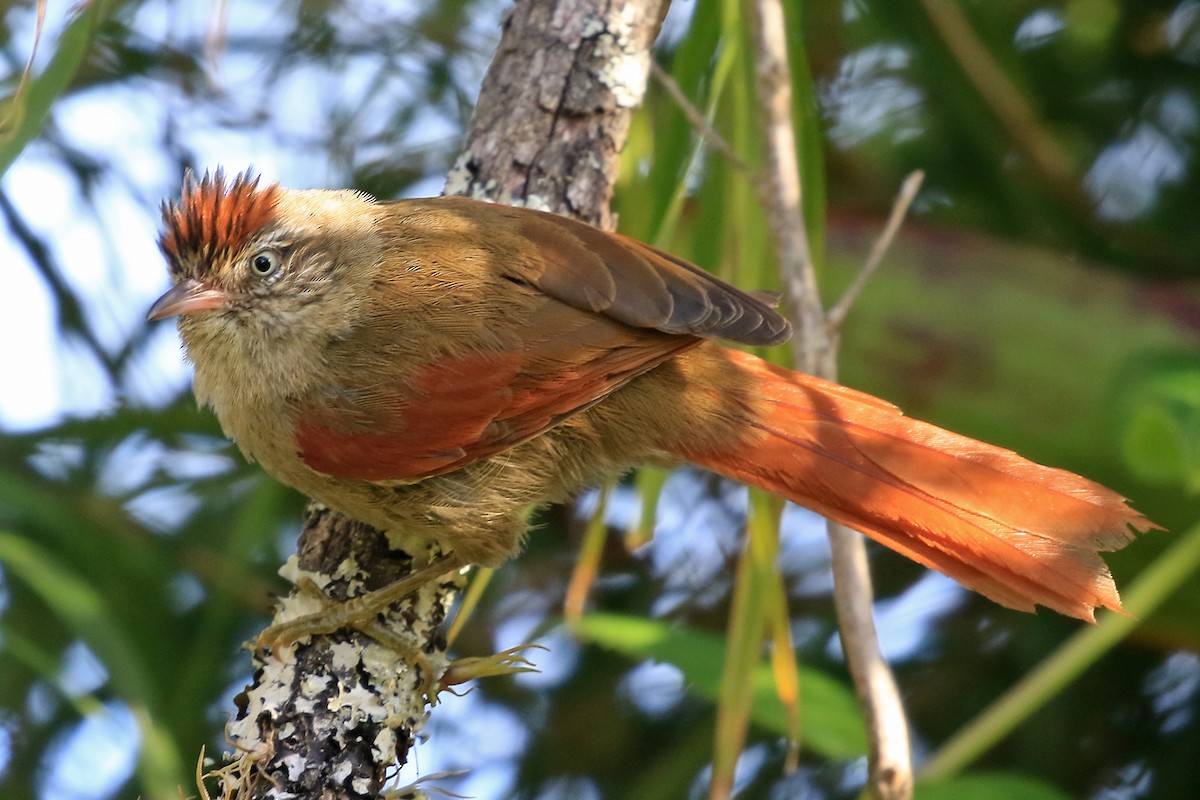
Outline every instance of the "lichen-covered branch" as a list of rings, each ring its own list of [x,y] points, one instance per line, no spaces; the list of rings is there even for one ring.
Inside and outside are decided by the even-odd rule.
[[[225,732],[235,750],[231,764],[220,770],[226,797],[377,798],[393,765],[404,762],[413,736],[425,720],[427,695],[447,663],[437,633],[457,586],[453,580],[439,585],[430,585],[383,615],[379,625],[402,647],[426,654],[422,662],[409,664],[399,660],[394,648],[360,631],[342,631],[328,637],[319,636],[256,659],[258,668],[252,685],[237,698],[238,713]],[[341,601],[384,586],[421,566],[430,545],[392,541],[380,531],[319,506],[309,506],[297,555],[291,558],[282,571],[298,587],[279,604],[273,622],[277,624],[321,609],[325,596]],[[321,592],[303,588],[308,582]]]

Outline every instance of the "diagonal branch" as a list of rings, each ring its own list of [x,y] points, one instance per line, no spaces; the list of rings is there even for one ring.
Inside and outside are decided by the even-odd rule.
[[[921,4],[937,32],[975,89],[994,112],[995,118],[1034,166],[1042,173],[1059,195],[1076,205],[1081,199],[1078,180],[1072,157],[1040,122],[1033,108],[1006,74],[974,29],[960,4],[951,0],[921,0]]]
[[[679,108],[693,128],[715,149],[719,152],[740,172],[745,175],[751,175],[751,169],[722,135],[712,124],[706,115],[689,99],[684,91],[670,74],[655,61],[651,61],[651,75],[667,93]]]
[[[918,169],[907,176],[894,202],[885,227],[873,246],[864,265],[838,302],[828,311],[826,321],[827,327],[830,335],[835,335],[864,287],[878,268],[884,255],[890,247],[904,220],[911,205],[917,194],[924,179],[924,172]]]

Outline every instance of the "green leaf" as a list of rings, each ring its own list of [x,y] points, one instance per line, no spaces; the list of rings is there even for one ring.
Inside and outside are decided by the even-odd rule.
[[[61,35],[55,54],[41,74],[24,86],[19,94],[5,99],[0,105],[0,174],[4,174],[28,143],[42,130],[54,101],[66,91],[84,59],[92,34],[115,10],[120,3],[109,0],[94,0],[79,6],[80,10]]]
[[[139,771],[151,796],[165,798],[177,795],[177,788],[187,775],[182,756],[168,732],[149,710],[159,706],[152,681],[128,634],[113,618],[102,596],[76,574],[55,559],[53,555],[21,537],[0,530],[0,562],[11,575],[29,585],[38,595],[106,665],[116,692],[129,706],[137,721],[142,738]]]
[[[752,492],[747,542],[738,564],[722,662],[723,666],[717,698],[717,714],[711,784],[713,797],[727,797],[732,794],[737,761],[745,743],[751,707],[755,700],[757,667],[760,661],[765,627],[770,614],[770,586],[773,578],[779,579],[774,559],[778,549],[778,509],[772,509],[765,493]],[[791,742],[795,740],[794,723],[786,734]]]
[[[917,783],[915,795],[916,800],[1011,800],[1016,797],[1025,800],[1067,800],[1068,796],[1056,788],[1042,781],[1019,774],[998,772],[994,773],[978,773],[935,783]]]
[[[715,702],[719,695],[726,647],[724,637],[691,629],[666,621],[611,614],[591,614],[582,618],[575,631],[581,638],[636,659],[648,658],[674,665],[684,673],[690,692]],[[838,680],[815,670],[802,667],[800,673],[800,710],[805,746],[826,757],[847,759],[862,756],[866,751],[866,737],[853,693]],[[788,736],[790,731],[788,717],[775,692],[771,665],[764,659],[755,667],[750,719],[755,725],[780,736]]]
[[[1182,485],[1192,492],[1200,492],[1200,370],[1190,366],[1164,368],[1138,384],[1126,400],[1127,420],[1122,437],[1123,454],[1131,469],[1143,480],[1164,485]]]

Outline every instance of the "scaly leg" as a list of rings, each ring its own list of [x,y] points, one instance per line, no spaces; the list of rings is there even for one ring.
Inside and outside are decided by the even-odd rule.
[[[538,645],[528,644],[508,650],[490,657],[462,659],[452,662],[444,674],[435,682],[432,666],[424,654],[378,620],[377,616],[394,603],[404,599],[428,584],[467,565],[467,560],[452,553],[438,557],[419,570],[378,590],[343,601],[334,600],[310,579],[304,578],[297,582],[296,589],[317,599],[323,610],[271,626],[261,633],[255,642],[255,652],[261,655],[268,651],[278,653],[283,648],[307,636],[332,633],[345,628],[355,629],[396,653],[404,661],[420,670],[424,683],[424,692],[430,703],[435,704],[439,691],[477,678],[537,671],[520,653],[534,648],[546,649]]]
[[[342,602],[330,600],[323,610],[268,627],[260,634],[255,643],[255,653],[274,652],[307,636],[332,633],[347,627],[361,630],[389,647],[393,645],[395,637],[389,633],[381,634],[386,638],[380,639],[376,634],[384,630],[375,618],[394,603],[411,595],[426,585],[434,582],[449,573],[455,572],[468,565],[463,558],[453,552],[437,557],[425,566],[409,575],[382,588]],[[328,597],[318,589],[321,596]]]

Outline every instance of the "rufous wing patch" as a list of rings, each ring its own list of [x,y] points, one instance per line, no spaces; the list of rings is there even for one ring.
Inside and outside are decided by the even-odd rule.
[[[360,418],[343,426],[329,408],[300,408],[296,438],[302,460],[313,470],[340,478],[372,481],[415,480],[446,472],[501,452],[547,431],[568,417],[598,402],[620,386],[681,350],[694,346],[700,340],[661,335],[631,339],[625,347],[581,348],[570,361],[527,352],[482,353],[440,358],[420,369],[402,386],[396,387],[393,408],[380,416],[377,429],[362,431]]]
[[[519,354],[503,353],[438,359],[420,370],[405,387],[393,387],[391,407],[377,410],[378,428],[359,432],[360,422],[340,424],[336,413],[327,407],[301,409],[296,437],[302,460],[313,470],[341,478],[362,480],[415,479],[435,472],[465,456],[465,448],[488,438],[488,428],[512,401],[511,384],[519,368]],[[374,406],[380,403],[378,395],[371,400]]]

